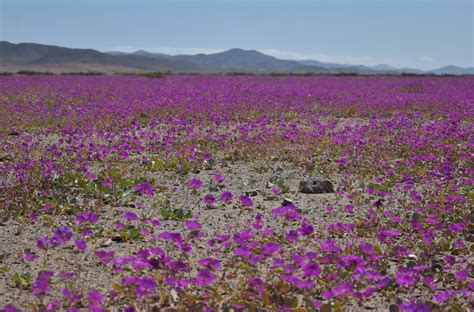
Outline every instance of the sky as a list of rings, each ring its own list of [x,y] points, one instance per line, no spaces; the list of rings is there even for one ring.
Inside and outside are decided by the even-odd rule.
[[[372,65],[385,64],[397,67],[436,68],[451,64],[464,67],[474,67],[474,19],[473,0],[305,0],[272,1],[268,0],[204,0],[200,1],[91,0],[0,0],[0,39],[14,43],[31,42],[78,48],[92,48],[102,51],[127,51],[144,50],[174,54],[214,53],[233,48],[254,49],[283,59],[313,59],[325,62]]]

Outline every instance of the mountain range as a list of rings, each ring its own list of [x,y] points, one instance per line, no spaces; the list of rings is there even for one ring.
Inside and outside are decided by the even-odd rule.
[[[259,74],[284,73],[346,74],[350,73],[365,74],[399,74],[403,73],[418,74],[435,74],[474,75],[474,67],[464,68],[451,65],[437,69],[427,71],[411,68],[396,68],[384,64],[373,66],[327,63],[314,60],[283,60],[254,50],[232,49],[222,52],[211,54],[181,55],[171,55],[140,50],[132,53],[120,52],[102,52],[91,49],[77,49],[32,43],[22,43],[16,44],[0,40],[0,71],[7,72],[22,70],[36,70],[56,72],[73,71],[99,71],[108,73],[134,71],[155,71],[179,73],[230,73],[234,72]]]

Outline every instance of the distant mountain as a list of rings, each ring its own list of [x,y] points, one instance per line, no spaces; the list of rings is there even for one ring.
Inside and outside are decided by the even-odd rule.
[[[117,51],[103,52],[91,49],[75,49],[56,46],[31,43],[25,43],[15,44],[0,40],[0,71],[13,71],[21,69],[39,69],[57,71],[68,69],[78,70],[103,69],[108,72],[121,71],[157,71],[181,73],[224,73],[235,72],[268,74],[269,73],[309,73],[332,74],[350,73],[367,74],[391,74],[406,73],[425,74],[423,70],[407,68],[397,68],[384,64],[374,66],[328,63],[321,62],[316,60],[283,60],[254,50],[232,49],[218,53],[189,55],[169,55],[141,50],[130,53]],[[447,66],[442,68],[430,71],[429,74],[453,74],[457,75],[474,74],[474,68],[463,68],[455,66]]]
[[[474,75],[474,68],[472,67],[466,68],[462,68],[457,66],[451,65],[429,71],[431,73],[438,74],[442,74],[461,75]]]
[[[10,67],[25,68],[37,66],[50,67],[69,64],[73,64],[77,65],[84,64],[93,64],[115,66],[122,68],[127,68],[137,70],[160,71],[173,71],[177,72],[194,71],[198,71],[201,69],[194,64],[185,61],[164,59],[158,61],[150,58],[137,55],[123,54],[112,55],[89,49],[74,49],[55,46],[30,43],[13,44],[8,42],[2,41],[0,44],[0,71],[2,67]]]

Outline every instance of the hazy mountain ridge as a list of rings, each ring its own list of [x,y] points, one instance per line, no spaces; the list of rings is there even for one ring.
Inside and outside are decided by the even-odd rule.
[[[331,74],[348,73],[371,74],[395,74],[399,73],[473,75],[474,67],[464,68],[452,65],[428,71],[410,68],[397,68],[384,64],[372,66],[346,64],[326,63],[315,60],[303,60],[299,61],[278,59],[255,50],[232,49],[218,53],[189,55],[171,55],[160,53],[154,53],[141,50],[130,53],[117,51],[111,52],[102,52],[92,49],[77,49],[32,43],[22,43],[16,44],[1,40],[0,45],[0,71],[15,68],[27,69],[39,66],[49,68],[71,64],[78,68],[85,67],[93,64],[123,69],[153,71],[167,71],[179,73],[221,73],[236,72],[259,73],[324,73]]]

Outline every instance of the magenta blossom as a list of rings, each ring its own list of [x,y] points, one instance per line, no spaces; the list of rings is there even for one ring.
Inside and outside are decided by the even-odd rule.
[[[239,199],[241,203],[244,207],[251,207],[253,206],[253,202],[252,199],[247,196],[243,195],[239,197]]]
[[[194,189],[200,189],[202,186],[202,181],[198,178],[191,178],[188,182],[188,187]]]
[[[139,184],[134,187],[134,190],[139,192],[140,193],[148,196],[152,196],[153,194],[153,187],[150,183],[146,182],[144,182]]]

